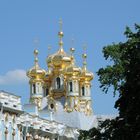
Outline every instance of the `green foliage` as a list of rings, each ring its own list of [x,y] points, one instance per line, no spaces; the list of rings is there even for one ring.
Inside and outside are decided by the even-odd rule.
[[[124,34],[125,34],[128,39],[125,43],[120,42],[120,43],[117,44],[113,43],[113,45],[109,45],[103,48],[103,53],[106,60],[110,59],[109,60],[114,63],[113,64],[113,65],[108,66],[105,68],[101,68],[97,73],[99,77],[99,80],[101,84],[100,88],[101,87],[106,94],[111,85],[114,89],[114,93],[115,95],[116,91],[122,92],[120,90],[120,88],[126,81],[126,72],[130,69],[127,69],[127,68],[129,64],[131,68],[131,66],[130,62],[133,61],[134,61],[135,63],[136,59],[131,61],[132,57],[139,59],[139,55],[140,31],[140,26],[136,24],[135,25],[135,29],[138,31],[135,33],[133,33],[128,26],[127,28],[126,26],[126,30]],[[135,51],[134,52],[132,55],[131,51]],[[132,56],[130,56],[131,54]]]
[[[117,90],[119,94],[119,99],[117,100],[115,104],[115,108],[118,108],[119,112],[119,117],[109,123],[113,124],[108,126],[109,127],[111,131],[109,132],[113,135],[108,139],[118,139],[116,140],[127,139],[140,139],[140,111],[138,107],[139,105],[140,107],[140,89],[139,91],[140,83],[140,26],[136,24],[135,27],[136,33],[132,32],[128,26],[124,34],[125,34],[128,40],[124,43],[120,43],[111,45],[104,47],[103,51],[105,59],[110,59],[110,61],[113,61],[113,65],[108,66],[104,68],[99,69],[98,73],[99,77],[99,81],[101,82],[101,87],[106,94],[110,86],[113,86],[115,94]],[[105,131],[106,135],[107,131]]]
[[[128,63],[127,59],[123,61],[122,60],[123,53],[127,50],[123,49],[122,50],[122,46],[124,46],[124,43],[120,43],[118,44],[109,45],[109,46],[103,48],[103,50],[104,56],[106,60],[108,59],[113,62],[113,65],[107,66],[106,68],[102,68],[97,72],[99,77],[99,80],[101,84],[100,88],[101,87],[105,93],[107,93],[109,88],[109,87],[113,86],[114,90],[114,94],[117,92],[115,91],[119,91],[121,85],[124,83],[125,79],[125,74],[124,74],[125,72],[124,67],[125,63]]]
[[[111,61],[112,65],[107,66],[104,68],[99,69],[97,73],[99,77],[99,80],[101,84],[100,88],[101,87],[104,93],[108,93],[109,87],[113,87],[114,91],[113,89],[114,96],[117,92],[119,95],[119,99],[116,101],[115,106],[119,111],[119,116],[116,118],[112,120],[107,120],[102,123],[97,130],[98,132],[99,140],[139,140],[140,138],[140,108],[139,110],[140,104],[140,25],[135,24],[135,28],[136,32],[132,32],[130,28],[126,26],[126,30],[124,34],[126,35],[127,39],[127,41],[123,43],[121,42],[117,44],[114,43],[103,48],[103,51],[105,59]],[[90,130],[89,132],[86,132],[86,136],[90,134],[90,133],[94,133],[95,136],[95,131]],[[93,137],[91,138],[94,140]]]
[[[78,139],[81,140],[100,140],[101,138],[101,134],[99,130],[100,129],[93,128],[88,131],[84,131],[80,130],[80,135]]]

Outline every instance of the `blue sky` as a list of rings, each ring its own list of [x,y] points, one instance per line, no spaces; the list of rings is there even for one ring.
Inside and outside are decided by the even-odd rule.
[[[39,49],[39,62],[41,67],[45,69],[47,68],[46,63],[46,58],[48,51],[47,49],[48,45],[53,46],[50,53],[54,53],[58,48],[58,37],[57,35],[59,28],[58,22],[61,17],[63,21],[64,40],[64,49],[69,53],[69,48],[74,46],[76,50],[75,55],[77,60],[77,64],[81,67],[81,55],[83,52],[83,44],[87,43],[87,52],[88,56],[87,60],[88,64],[88,69],[94,73],[95,77],[92,83],[92,90],[93,108],[95,114],[115,114],[118,112],[113,108],[115,100],[116,100],[110,90],[110,94],[103,94],[99,86],[98,77],[95,72],[100,68],[110,64],[110,62],[105,61],[103,57],[102,50],[103,46],[109,45],[113,42],[118,42],[127,40],[123,34],[126,26],[133,28],[134,23],[140,23],[140,15],[139,17],[140,10],[139,6],[140,2],[139,0],[116,0],[118,1],[108,0],[105,1],[101,0],[42,0],[0,0],[0,89],[2,89],[16,94],[22,96],[22,102],[27,104],[29,96],[29,87],[28,82],[25,77],[25,73],[33,64],[33,54],[34,46],[33,42],[34,38],[39,38],[40,42]],[[74,38],[74,45],[72,46],[71,39]]]

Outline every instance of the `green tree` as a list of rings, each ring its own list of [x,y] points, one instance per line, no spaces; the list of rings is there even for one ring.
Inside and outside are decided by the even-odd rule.
[[[115,106],[119,111],[119,117],[116,118],[116,119],[109,123],[114,126],[113,127],[111,132],[110,130],[111,136],[110,140],[111,139],[120,140],[135,140],[140,139],[140,108],[139,110],[140,102],[140,26],[136,24],[135,23],[135,28],[136,32],[132,32],[128,26],[124,34],[125,34],[127,38],[127,41],[123,43],[122,42],[104,47],[103,50],[104,56],[106,60],[108,59],[113,62],[113,65],[108,66],[104,68],[99,69],[98,73],[99,77],[99,80],[101,84],[101,87],[105,93],[108,93],[108,89],[112,86],[113,86],[114,92],[114,96],[117,92],[119,95],[119,99],[116,101]]]
[[[126,27],[126,30],[124,34],[125,34],[127,39],[126,42],[121,42],[116,44],[114,43],[103,48],[103,52],[105,59],[112,62],[112,65],[109,65],[104,68],[99,69],[97,73],[99,77],[99,80],[101,84],[100,88],[101,87],[104,93],[110,93],[109,88],[113,86],[113,92],[114,96],[119,93],[119,97],[118,99],[115,103],[115,108],[117,108],[119,112],[119,116],[116,118],[112,120],[107,120],[102,123],[97,130],[98,132],[99,140],[140,140],[140,86],[140,26],[136,24],[135,25],[135,32],[131,31],[130,27]],[[95,129],[93,132],[92,129],[90,131],[86,132],[86,137],[88,140],[87,136],[91,133],[95,136]],[[93,140],[94,140],[94,137],[89,137]]]
[[[80,135],[78,139],[81,140],[100,140],[101,139],[101,135],[100,130],[96,128],[93,128],[88,131],[84,131],[80,130]]]

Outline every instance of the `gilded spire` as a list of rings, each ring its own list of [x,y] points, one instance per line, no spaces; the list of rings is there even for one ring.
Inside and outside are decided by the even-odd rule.
[[[72,38],[71,41],[71,46],[70,51],[72,63],[73,66],[74,64],[74,54],[75,50],[74,45],[74,38]]]
[[[48,49],[48,57],[50,55],[51,47],[49,44]]]
[[[86,58],[87,60],[86,48],[87,48],[86,43],[83,48],[84,49],[84,53],[82,54],[83,62],[83,70],[86,71],[87,69],[87,63]]]
[[[35,38],[33,42],[34,44],[35,49],[34,52],[34,64],[35,68],[38,68],[39,67],[38,60],[38,52],[37,48],[39,47],[39,38]]]
[[[38,60],[38,50],[36,48],[34,51],[34,62],[35,68],[38,68],[39,67]]]
[[[93,79],[93,73],[92,73],[87,70],[87,56],[86,51],[87,45],[85,44],[83,48],[84,49],[84,53],[82,54],[83,62],[82,75],[83,76],[85,80],[90,81]]]
[[[63,22],[62,24],[62,19],[59,20],[60,31],[58,33],[59,39],[59,43],[60,51],[63,51],[63,43],[62,39],[64,35],[62,30],[62,26]]]
[[[74,64],[74,56],[75,48],[70,48],[71,56],[73,66]]]

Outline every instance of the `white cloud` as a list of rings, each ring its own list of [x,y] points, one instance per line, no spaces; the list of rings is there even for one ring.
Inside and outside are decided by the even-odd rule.
[[[17,69],[15,70],[9,71],[5,74],[4,75],[0,75],[0,85],[17,85],[25,83],[27,83],[28,79],[26,75],[26,71],[21,69]]]

